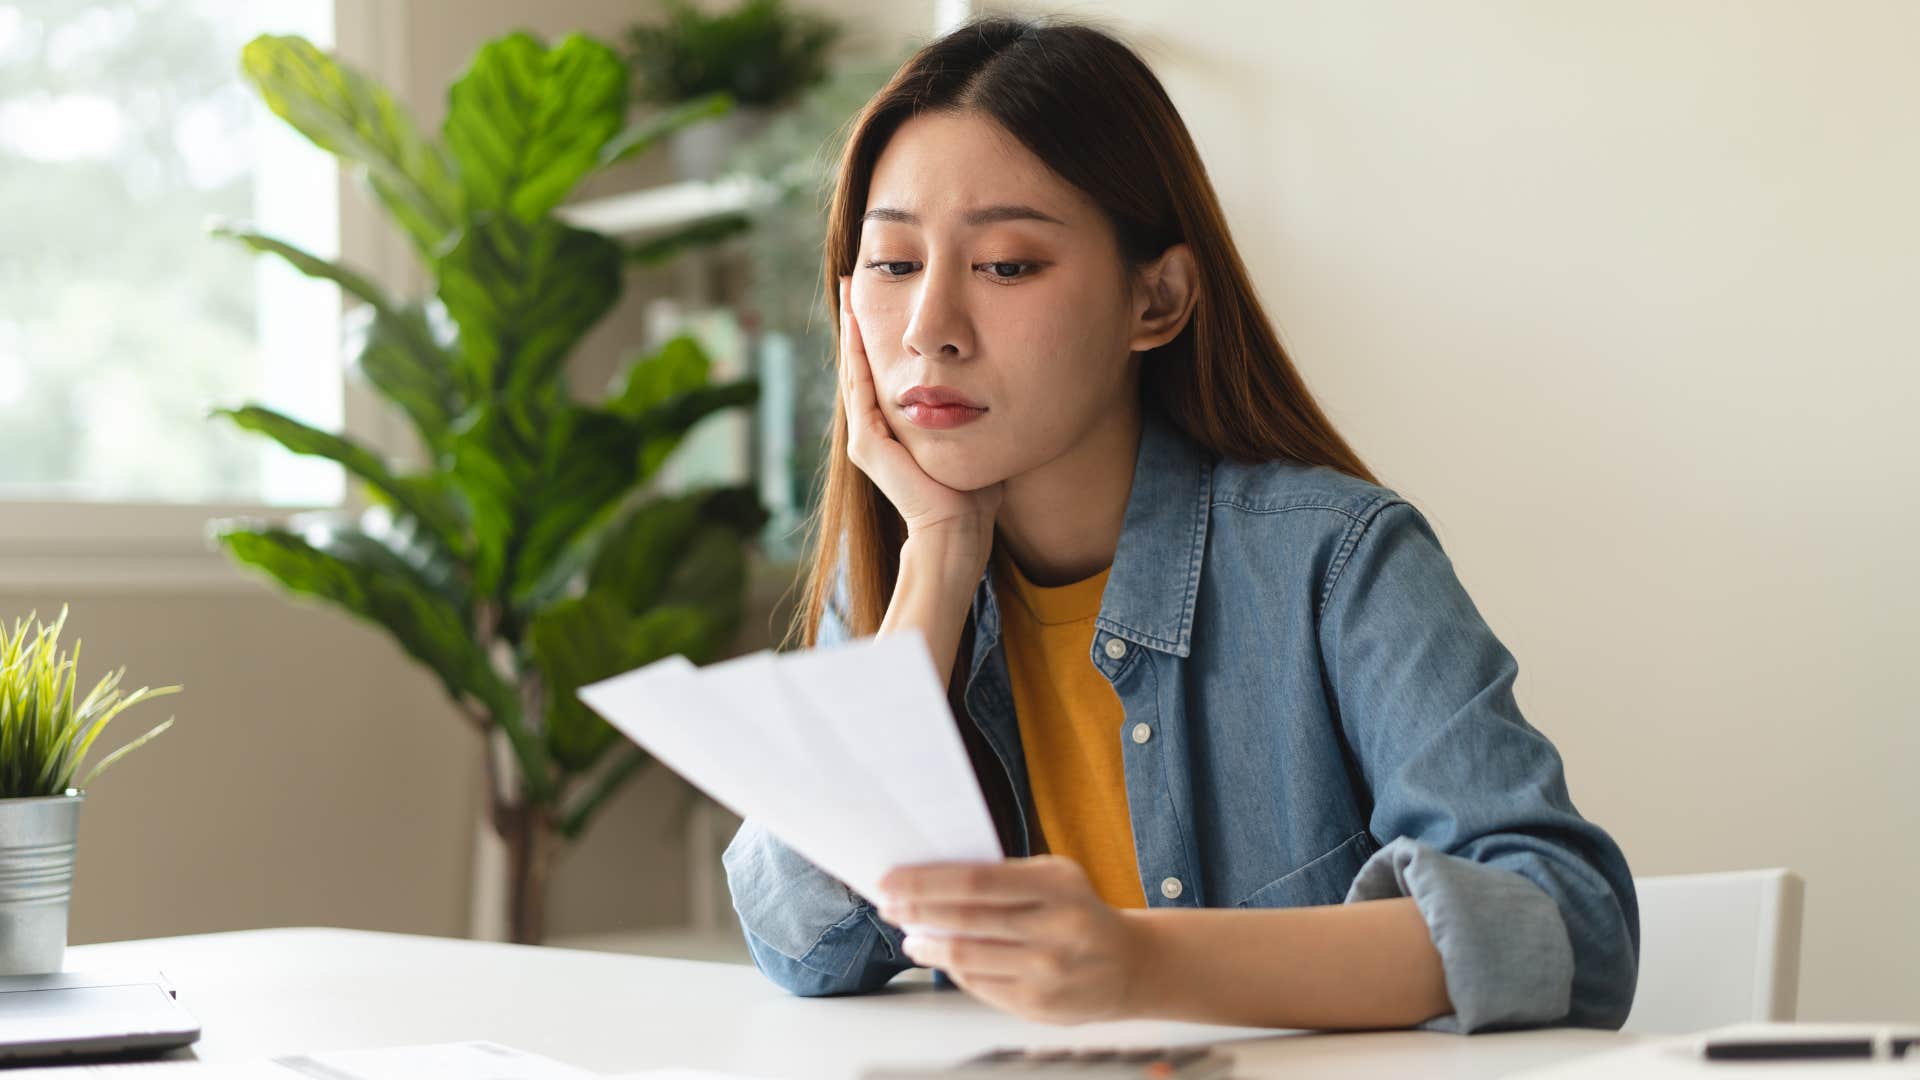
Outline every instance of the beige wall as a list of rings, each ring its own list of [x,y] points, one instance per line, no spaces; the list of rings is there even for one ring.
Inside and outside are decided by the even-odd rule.
[[[1807,878],[1802,1016],[1895,1016],[1919,1014],[1920,810],[1920,455],[1914,437],[1920,366],[1910,314],[1920,290],[1920,85],[1911,74],[1920,8],[1903,0],[1565,3],[1273,2],[1109,0],[1028,8],[1104,15],[1146,51],[1193,130],[1265,300],[1315,391],[1376,471],[1429,514],[1480,608],[1521,660],[1520,703],[1563,750],[1578,807],[1616,833],[1639,875],[1785,864]]]

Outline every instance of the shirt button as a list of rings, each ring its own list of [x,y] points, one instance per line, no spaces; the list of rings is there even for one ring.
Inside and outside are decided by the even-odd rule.
[[[1122,639],[1110,637],[1106,642],[1104,648],[1105,653],[1110,659],[1118,660],[1123,658],[1127,650],[1127,645]]]
[[[1151,738],[1151,726],[1144,722],[1139,722],[1132,729],[1131,736],[1134,743],[1139,744],[1144,744]]]
[[[1163,896],[1169,899],[1176,899],[1183,893],[1183,885],[1177,877],[1168,877],[1163,879],[1160,888]]]

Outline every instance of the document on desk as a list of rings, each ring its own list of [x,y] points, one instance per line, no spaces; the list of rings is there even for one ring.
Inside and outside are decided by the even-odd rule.
[[[1004,853],[923,638],[915,631],[784,653],[765,651],[699,668],[678,655],[578,689],[579,698],[654,757],[738,815],[752,819],[811,862],[864,896],[873,897],[878,879],[893,866],[939,861],[999,861]]]
[[[235,1063],[177,1062],[141,1062],[83,1066],[63,1066],[25,1069],[9,1075],[21,1077],[76,1078],[100,1076],[128,1080],[150,1075],[187,1080],[488,1080],[598,1080],[598,1074],[484,1040],[464,1042],[292,1055]]]

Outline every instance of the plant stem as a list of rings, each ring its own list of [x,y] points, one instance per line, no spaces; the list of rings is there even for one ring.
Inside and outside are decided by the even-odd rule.
[[[559,835],[567,841],[576,840],[597,809],[646,764],[652,759],[647,753],[636,748],[628,752],[596,779],[585,795],[566,812],[559,826]]]

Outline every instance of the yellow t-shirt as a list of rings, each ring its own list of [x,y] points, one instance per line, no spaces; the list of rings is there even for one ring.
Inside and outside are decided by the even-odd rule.
[[[1032,848],[1072,858],[1082,866],[1100,897],[1115,907],[1145,908],[1146,904],[1139,879],[1125,787],[1120,731],[1125,713],[1111,685],[1093,665],[1090,650],[1108,569],[1081,581],[1057,587],[1040,587],[1028,581],[1002,549],[994,557],[994,580],[1016,713],[1039,830]]]

